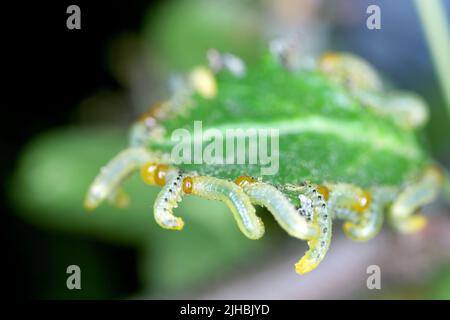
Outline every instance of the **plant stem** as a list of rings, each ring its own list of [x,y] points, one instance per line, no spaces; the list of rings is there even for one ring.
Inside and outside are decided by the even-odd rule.
[[[448,116],[450,117],[450,45],[450,39],[448,22],[445,13],[445,8],[441,0],[415,0],[415,4],[425,33],[425,37],[429,47],[436,72],[439,78],[440,84],[446,101]]]

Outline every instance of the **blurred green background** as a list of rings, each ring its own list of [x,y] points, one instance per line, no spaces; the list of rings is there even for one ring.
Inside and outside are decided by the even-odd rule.
[[[9,126],[22,129],[13,138],[5,139],[3,163],[4,221],[9,273],[7,281],[12,296],[19,298],[321,298],[450,299],[450,231],[449,206],[442,201],[429,208],[431,225],[420,235],[400,237],[387,230],[365,247],[342,238],[337,226],[335,252],[308,280],[294,275],[293,262],[306,248],[304,243],[292,242],[265,212],[260,212],[268,230],[262,241],[250,241],[240,234],[224,204],[189,198],[182,202],[177,212],[187,222],[183,232],[171,232],[159,228],[153,220],[151,207],[158,188],[145,186],[135,177],[125,185],[132,201],[127,209],[116,209],[104,204],[94,212],[86,212],[82,206],[84,194],[99,168],[127,144],[128,128],[134,119],[151,105],[169,95],[172,75],[204,62],[206,49],[213,48],[237,54],[250,65],[273,38],[293,34],[300,38],[301,50],[306,54],[317,54],[325,50],[345,50],[360,54],[371,62],[397,87],[422,94],[431,107],[431,120],[426,129],[430,150],[441,163],[448,167],[450,162],[450,125],[443,95],[413,2],[408,0],[392,1],[341,0],[332,2],[315,0],[243,1],[172,0],[168,1],[148,1],[80,3],[82,14],[82,31],[66,31],[64,23],[65,4],[46,5],[45,9],[50,18],[44,26],[45,35],[31,64],[39,70],[31,75],[31,92],[25,95],[26,108],[19,103],[18,110],[12,113]],[[365,267],[370,264],[380,264],[383,274],[383,291],[371,292],[365,286]],[[366,8],[375,2],[382,9],[382,29],[374,31],[365,28]],[[80,265],[82,272],[82,290],[66,290],[66,267],[72,264]],[[347,255],[355,249],[367,251],[361,259]],[[450,1],[442,1],[448,17]],[[33,105],[27,101],[27,95],[32,96]],[[51,80],[42,82],[46,75]]]

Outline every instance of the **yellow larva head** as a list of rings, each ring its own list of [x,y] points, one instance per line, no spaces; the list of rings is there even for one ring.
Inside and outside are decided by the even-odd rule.
[[[329,197],[329,193],[330,193],[329,189],[325,186],[323,185],[319,185],[317,188],[317,190],[323,197],[325,201],[328,201]]]
[[[141,177],[143,181],[147,184],[148,184],[152,185],[156,183],[154,178],[157,166],[157,164],[155,163],[146,163],[141,169]]]
[[[182,182],[182,189],[184,193],[188,194],[192,193],[193,189],[193,182],[192,178],[188,176],[189,177],[185,177]]]
[[[254,183],[255,181],[255,179],[249,176],[245,176],[240,176],[239,177],[235,179],[235,183],[238,185],[242,187],[247,184],[250,183]]]
[[[363,191],[358,197],[358,200],[351,205],[351,209],[357,212],[357,213],[361,213],[365,211],[370,206],[372,199],[371,193],[367,191]]]
[[[145,164],[141,169],[141,177],[143,181],[147,184],[153,185],[156,184],[160,186],[164,186],[166,182],[166,177],[167,173],[170,168],[168,165],[162,164],[158,164],[152,162]]]

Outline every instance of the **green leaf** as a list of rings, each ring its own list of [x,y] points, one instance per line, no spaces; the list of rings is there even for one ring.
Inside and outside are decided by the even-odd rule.
[[[26,147],[13,177],[10,196],[13,204],[24,219],[38,226],[78,235],[85,235],[111,242],[124,244],[140,248],[140,274],[142,286],[150,292],[168,293],[176,289],[184,289],[209,277],[224,272],[247,256],[261,252],[272,239],[268,235],[265,241],[250,241],[240,233],[227,207],[221,203],[187,196],[175,212],[185,220],[186,224],[184,230],[180,232],[161,229],[154,220],[152,213],[153,202],[160,188],[143,184],[137,175],[125,184],[124,190],[130,195],[130,206],[125,209],[118,209],[105,204],[90,213],[83,208],[83,200],[88,187],[101,167],[112,157],[127,145],[126,139],[127,134],[121,130],[92,128],[88,129],[72,128],[56,130],[37,137]]]
[[[257,66],[250,68],[244,78],[237,78],[226,72],[217,75],[218,95],[212,99],[203,98],[199,95],[194,95],[191,102],[181,116],[161,122],[167,131],[162,141],[152,141],[149,148],[170,153],[178,141],[172,140],[172,133],[179,128],[187,129],[193,137],[195,130],[194,121],[201,121],[203,133],[209,129],[218,130],[224,138],[228,129],[276,129],[279,133],[279,173],[272,176],[264,176],[265,180],[276,184],[297,183],[307,180],[318,183],[329,182],[348,182],[365,187],[375,185],[397,185],[417,175],[422,169],[428,158],[422,149],[414,131],[400,127],[393,121],[374,114],[359,103],[342,87],[330,81],[323,75],[317,72],[290,72],[267,56],[264,61]],[[224,178],[233,179],[240,175],[260,176],[260,165],[194,165],[185,163],[180,166],[184,169]],[[211,142],[204,138],[202,142],[203,148]],[[226,155],[226,147],[224,142],[222,152]],[[246,151],[247,160],[249,157],[248,146]]]

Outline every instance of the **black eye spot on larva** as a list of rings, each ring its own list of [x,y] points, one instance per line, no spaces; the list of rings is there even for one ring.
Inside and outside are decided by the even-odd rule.
[[[323,233],[325,233],[329,230],[326,228],[327,227],[323,228]]]
[[[174,186],[177,186],[177,184],[178,183],[174,182]]]
[[[318,197],[319,200],[322,200],[322,196],[320,194]]]
[[[318,192],[316,191],[318,190],[314,189],[311,191],[315,194]]]
[[[170,194],[172,191],[172,189],[167,190],[169,191]]]
[[[166,198],[163,199],[165,200],[163,201],[168,202],[168,199]]]
[[[326,206],[324,202],[322,205],[322,208],[325,208]],[[327,215],[324,216],[327,217]]]
[[[322,248],[324,245],[325,247],[325,242],[323,240],[321,243]]]

